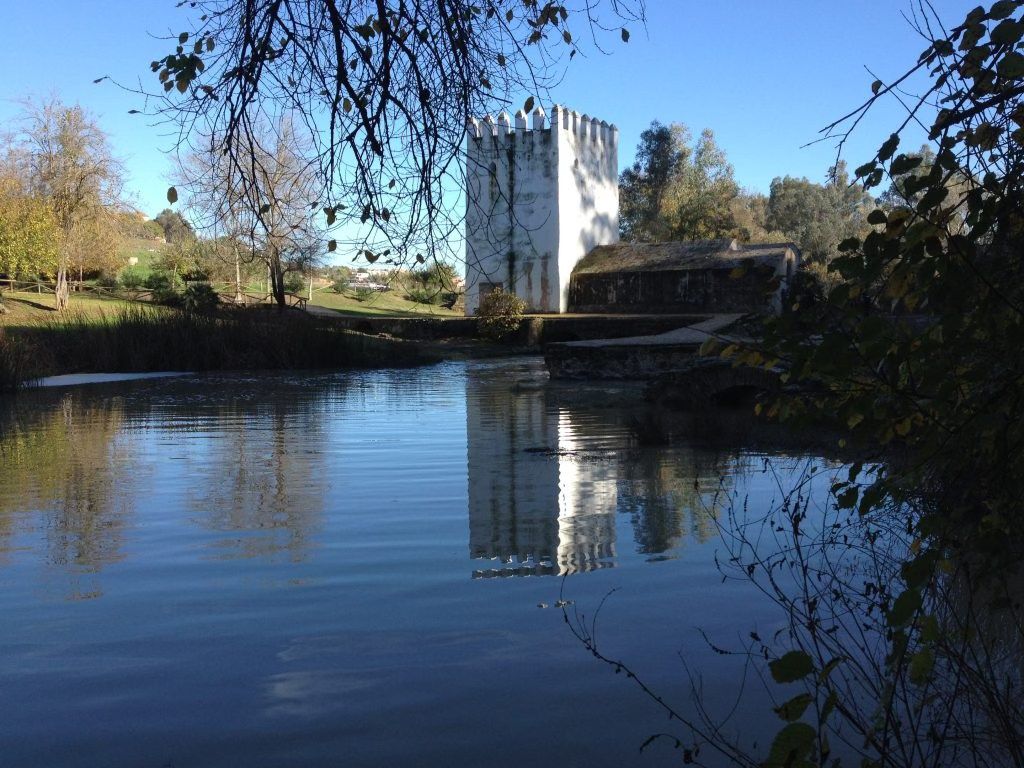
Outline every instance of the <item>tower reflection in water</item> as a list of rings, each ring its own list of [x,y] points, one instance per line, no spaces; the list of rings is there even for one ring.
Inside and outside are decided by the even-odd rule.
[[[634,529],[638,553],[655,555],[677,545],[684,532],[700,540],[712,534],[714,527],[703,500],[705,491],[717,487],[721,474],[715,462],[703,468],[693,465],[696,458],[692,451],[643,449],[636,445],[627,415],[620,409],[585,407],[562,390],[517,388],[504,376],[488,377],[486,368],[469,373],[466,392],[468,461],[469,557],[493,562],[474,571],[474,578],[576,573],[614,566],[616,553],[616,513],[628,515]]]

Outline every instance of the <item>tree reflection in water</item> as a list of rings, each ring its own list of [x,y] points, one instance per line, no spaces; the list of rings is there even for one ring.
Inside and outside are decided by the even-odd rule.
[[[322,519],[328,480],[322,449],[323,409],[328,406],[324,388],[277,378],[271,388],[262,379],[246,380],[209,378],[202,387],[171,380],[132,385],[105,385],[102,397],[87,388],[32,391],[0,404],[0,460],[5,468],[0,494],[0,563],[7,565],[16,551],[30,549],[63,580],[59,589],[69,600],[102,596],[101,571],[125,557],[126,538],[140,504],[154,504],[154,462],[181,461],[180,480],[164,492],[185,498],[198,526],[223,534],[211,543],[220,557],[303,558]],[[160,454],[154,458],[139,456],[149,450]],[[162,470],[160,482],[169,482]]]

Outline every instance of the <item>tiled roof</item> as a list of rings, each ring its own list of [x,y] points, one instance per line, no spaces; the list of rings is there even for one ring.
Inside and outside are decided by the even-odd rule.
[[[621,243],[596,247],[576,265],[573,274],[595,274],[624,272],[729,269],[753,262],[775,265],[790,252],[798,256],[800,251],[794,243],[750,244],[741,244],[734,240],[721,239],[717,240],[685,241],[657,243]]]

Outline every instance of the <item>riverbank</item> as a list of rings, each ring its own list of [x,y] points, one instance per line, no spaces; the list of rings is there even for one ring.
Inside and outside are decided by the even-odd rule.
[[[437,352],[413,342],[352,332],[317,318],[298,313],[279,313],[259,310],[222,310],[212,316],[132,305],[99,317],[71,314],[24,326],[0,328],[0,391],[12,391],[33,380],[53,375],[92,372],[139,372],[173,370],[199,371],[245,369],[287,369],[404,367],[432,363],[441,359]]]

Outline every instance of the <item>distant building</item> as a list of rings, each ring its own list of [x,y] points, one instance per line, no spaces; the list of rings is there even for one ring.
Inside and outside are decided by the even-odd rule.
[[[544,111],[538,107],[530,117],[520,110],[513,119],[506,113],[468,121],[465,314],[475,314],[484,295],[498,288],[525,300],[529,312],[540,313],[693,313],[778,311],[792,275],[801,262],[798,248],[791,243],[743,245],[734,240],[618,244],[618,130],[613,125],[555,106],[548,127]]]
[[[569,287],[569,311],[583,313],[694,313],[779,311],[785,290],[800,262],[800,250],[792,243],[770,244],[741,244],[735,240],[706,240],[700,241],[653,243],[622,243],[597,247],[574,267]]]

